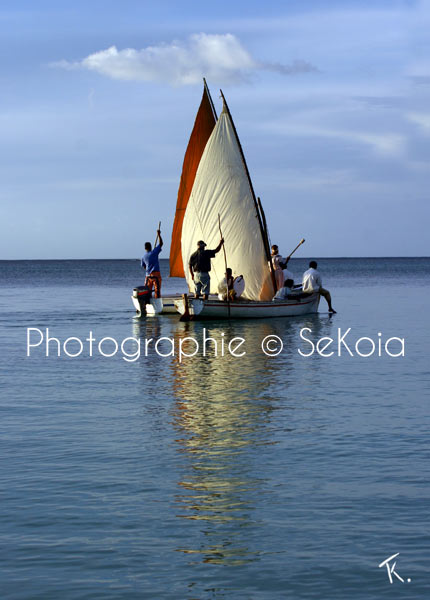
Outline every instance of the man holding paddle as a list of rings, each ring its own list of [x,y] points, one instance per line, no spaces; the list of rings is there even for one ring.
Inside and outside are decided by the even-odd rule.
[[[223,237],[215,250],[205,250],[206,244],[202,239],[198,243],[198,250],[192,254],[189,260],[189,265],[190,273],[195,285],[195,298],[199,298],[202,292],[204,300],[208,299],[210,291],[210,277],[209,273],[211,269],[211,260],[220,250],[224,242]]]
[[[271,259],[273,267],[278,291],[283,288],[285,279],[289,279],[293,278],[292,273],[286,269],[291,256],[304,241],[303,239],[300,243],[287,258],[283,258],[279,253],[278,246],[274,244],[271,248]]]
[[[154,287],[154,294],[155,298],[161,298],[161,280],[162,282],[158,257],[161,251],[163,244],[163,242],[160,229],[157,230],[157,235],[153,250],[150,242],[145,242],[145,253],[141,260],[141,266],[146,269],[146,276],[144,285],[148,287],[151,291]],[[158,239],[160,244],[156,245]]]

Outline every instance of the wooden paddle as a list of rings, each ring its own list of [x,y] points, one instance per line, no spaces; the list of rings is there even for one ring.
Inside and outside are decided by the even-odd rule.
[[[296,251],[305,241],[305,240],[303,237],[302,239],[292,252],[289,255],[286,259],[284,264],[286,265],[287,263],[291,257]]]
[[[160,221],[158,226],[157,233],[154,244],[154,249],[155,247],[156,246],[159,235],[158,231],[162,230],[161,229],[161,221]]]
[[[183,322],[187,322],[190,321],[191,317],[189,310],[188,296],[187,294],[183,294],[182,296],[184,304],[184,312],[180,317],[179,321]]]

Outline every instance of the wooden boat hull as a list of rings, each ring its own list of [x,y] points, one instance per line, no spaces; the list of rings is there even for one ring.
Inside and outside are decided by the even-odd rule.
[[[230,303],[230,316],[227,302],[210,299],[206,301],[198,300],[191,298],[188,299],[190,312],[200,319],[227,319],[268,318],[291,317],[304,315],[318,312],[318,307],[320,298],[319,294],[313,294],[308,297],[300,299],[292,299],[284,302],[274,301],[265,302],[251,301],[244,300]],[[174,301],[177,310],[180,314],[184,314],[184,303],[182,298]]]

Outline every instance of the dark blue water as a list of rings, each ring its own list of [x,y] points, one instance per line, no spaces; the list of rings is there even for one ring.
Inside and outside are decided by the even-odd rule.
[[[1,413],[0,597],[7,599],[114,599],[155,598],[199,600],[214,599],[311,599],[426,598],[429,594],[429,334],[430,259],[365,259],[321,259],[319,267],[338,314],[331,318],[322,299],[319,315],[293,319],[181,324],[176,317],[135,318],[129,291],[143,280],[138,261],[0,261]],[[201,342],[204,330],[221,345],[221,340],[242,336],[245,356],[215,356],[214,344],[190,358],[157,355],[153,348],[133,362],[126,362],[120,352],[108,359],[96,351],[101,338],[168,339],[160,347],[167,354],[171,346],[190,336]],[[300,357],[312,347],[299,338],[304,326],[313,342],[351,329],[347,339],[354,356],[342,348],[341,355]],[[383,342],[393,336],[405,339],[405,356],[358,356],[353,343],[364,335],[378,342],[378,332]],[[59,339],[49,345],[49,357],[43,343],[26,354],[27,327]],[[279,356],[265,356],[260,344],[267,335],[278,335],[284,346]],[[83,341],[82,355],[72,358],[63,353],[63,342],[71,336]],[[164,292],[183,291],[182,280],[168,278],[164,262]],[[396,567],[392,585],[382,561],[397,552]],[[291,260],[291,270],[300,277],[307,261]],[[96,340],[92,357],[86,339],[91,331]],[[79,351],[77,340],[68,346],[71,353]],[[360,345],[363,354],[369,350],[371,341]]]

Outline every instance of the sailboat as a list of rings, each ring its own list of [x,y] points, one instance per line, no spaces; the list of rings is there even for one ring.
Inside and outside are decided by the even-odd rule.
[[[173,307],[182,315],[187,311],[200,318],[259,318],[295,316],[318,312],[319,293],[305,295],[298,292],[286,301],[272,301],[277,289],[270,253],[270,245],[266,219],[260,198],[256,197],[240,141],[226,100],[222,92],[223,109],[218,119],[205,79],[203,95],[185,155],[179,189],[171,243],[170,260],[170,276],[186,278],[189,290],[193,293],[194,285],[188,266],[189,257],[197,249],[197,240],[204,240],[209,248],[217,248],[220,237],[219,222],[222,226],[225,255],[221,251],[212,259],[210,296],[208,300],[183,297],[171,297],[163,298],[162,312],[171,312]],[[225,278],[226,263],[236,277],[241,275],[246,285],[243,294],[235,301],[220,301],[217,295],[219,283]],[[147,304],[147,312],[157,312],[153,305]]]

